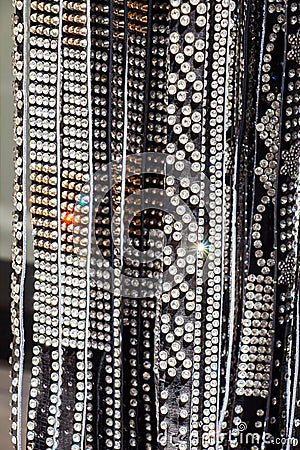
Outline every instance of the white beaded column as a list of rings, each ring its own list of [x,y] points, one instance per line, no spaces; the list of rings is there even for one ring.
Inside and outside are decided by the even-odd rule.
[[[202,114],[201,121],[202,127],[201,150],[201,184],[199,194],[198,231],[198,242],[204,245],[199,246],[197,254],[196,273],[196,287],[195,310],[194,350],[193,363],[191,402],[190,431],[190,450],[197,450],[201,444],[200,428],[199,424],[202,418],[200,399],[201,369],[203,356],[202,351],[203,306],[204,290],[203,282],[207,275],[207,264],[205,264],[203,251],[205,248],[205,254],[209,249],[208,242],[206,242],[205,227],[205,210],[209,212],[208,192],[207,179],[205,175],[206,151],[206,132],[207,110],[208,101],[207,96],[207,67],[205,65],[203,75],[202,102]],[[205,45],[203,50],[205,62],[208,56],[209,42],[208,38],[210,26],[210,6],[207,2],[206,13],[206,31]]]
[[[12,422],[11,426],[12,442],[16,449],[21,450],[22,446],[22,416],[23,378],[25,351],[24,320],[24,291],[25,287],[27,243],[26,239],[27,217],[27,158],[28,136],[27,128],[28,100],[28,58],[27,54],[28,36],[28,2],[24,1],[13,2],[13,41],[14,45],[13,66],[15,109],[14,118],[15,122],[14,135],[15,146],[14,153],[14,162],[15,174],[13,200],[14,208],[13,221],[12,266],[13,271],[11,279],[11,324],[13,337],[11,362],[12,366],[11,374],[12,382],[11,390],[12,396],[11,402]]]
[[[59,405],[59,392],[57,381],[61,375],[61,351],[58,353],[60,320],[59,306],[61,302],[58,271],[59,251],[58,241],[59,229],[59,163],[60,153],[57,144],[59,140],[56,130],[59,112],[59,67],[58,56],[60,52],[58,40],[61,8],[58,2],[53,2],[43,9],[43,5],[33,1],[30,5],[29,76],[28,88],[29,94],[29,132],[31,195],[31,206],[34,254],[34,285],[33,308],[34,312],[32,373],[28,414],[27,433],[28,447],[35,445],[42,445],[46,448],[53,448],[57,437],[56,424]],[[49,402],[49,410],[43,407]]]
[[[228,47],[229,35],[230,7],[235,5],[228,0],[216,0],[212,11],[214,31],[210,50],[212,59],[210,78],[208,115],[207,120],[208,133],[209,181],[209,234],[208,275],[206,297],[206,324],[204,348],[204,355],[203,426],[202,445],[204,449],[213,450],[216,446],[216,434],[219,416],[220,388],[220,363],[222,343],[223,295],[224,277],[225,214],[225,167],[226,141],[227,91],[229,55]]]

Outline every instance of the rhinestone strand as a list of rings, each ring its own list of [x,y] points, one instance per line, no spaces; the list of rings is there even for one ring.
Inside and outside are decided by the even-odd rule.
[[[292,4],[287,10],[286,31],[286,60],[284,90],[282,98],[282,150],[280,153],[278,183],[281,187],[277,203],[278,254],[277,271],[278,282],[277,289],[278,303],[277,301],[274,330],[276,335],[284,336],[281,328],[285,327],[286,333],[284,339],[277,339],[274,351],[273,374],[273,380],[270,396],[272,400],[270,407],[270,429],[275,432],[276,427],[287,439],[287,449],[294,444],[292,439],[297,437],[296,429],[293,429],[295,423],[294,418],[297,395],[297,370],[297,361],[293,361],[293,347],[297,349],[297,339],[299,339],[299,330],[297,330],[297,316],[299,312],[297,304],[299,300],[297,285],[297,272],[293,262],[299,253],[298,246],[298,229],[299,225],[293,212],[298,209],[299,184],[297,180],[299,157],[297,151],[298,139],[294,140],[297,134],[296,118],[300,113],[295,110],[292,114],[292,105],[297,105],[299,101],[297,89],[293,90],[296,86],[297,73],[299,69],[295,55],[291,50],[293,46],[292,42],[296,32],[295,25],[295,14],[300,14],[296,4]],[[280,372],[278,361],[286,361],[287,371],[294,374],[288,384]],[[286,417],[279,417],[280,397],[286,408]],[[295,318],[290,317],[289,309],[295,307]],[[283,105],[289,105],[285,109]],[[286,146],[290,148],[286,152]],[[290,241],[293,235],[294,241]]]
[[[29,66],[29,123],[31,170],[31,209],[34,240],[34,255],[35,277],[33,339],[35,343],[33,350],[31,385],[27,429],[28,447],[34,441],[38,448],[53,447],[54,424],[58,409],[57,382],[60,365],[58,363],[58,353],[55,349],[58,345],[58,329],[59,325],[58,312],[59,297],[57,260],[58,242],[57,179],[56,139],[57,73],[57,66],[59,7],[56,2],[44,5],[32,1],[31,8]],[[37,390],[39,376],[43,377],[44,383],[41,390]]]
[[[221,40],[218,39],[218,33],[214,33],[215,44],[213,47],[215,51],[212,56],[212,81],[209,90],[210,102],[209,119],[210,135],[210,151],[209,186],[210,198],[215,200],[210,202],[209,219],[209,234],[210,252],[208,256],[209,262],[208,266],[209,270],[208,275],[206,319],[206,337],[204,346],[205,358],[205,365],[204,402],[203,415],[209,419],[209,423],[204,423],[203,427],[202,444],[204,448],[213,449],[216,444],[215,435],[219,418],[220,386],[220,364],[222,340],[223,288],[224,267],[223,254],[225,242],[225,229],[224,225],[225,217],[225,181],[224,177],[225,169],[226,135],[227,93],[229,50],[230,9],[235,5],[226,1],[215,2],[214,13],[214,29],[220,32]],[[208,435],[208,440],[203,438]]]
[[[113,341],[112,365],[113,381],[113,391],[112,402],[113,410],[112,431],[111,437],[113,442],[109,445],[115,449],[121,449],[123,436],[122,429],[122,382],[123,374],[121,364],[121,352],[122,338],[121,334],[122,308],[122,270],[123,262],[122,258],[123,244],[123,235],[121,235],[122,221],[122,202],[124,194],[124,189],[120,185],[125,164],[127,148],[126,143],[126,137],[127,129],[125,129],[126,101],[125,87],[127,72],[126,57],[123,52],[127,51],[125,36],[126,36],[126,29],[125,12],[123,8],[118,7],[118,1],[112,7],[112,14],[111,18],[115,18],[116,25],[111,30],[111,38],[112,77],[111,81],[112,85],[111,95],[114,108],[110,107],[111,132],[111,159],[113,166],[112,176],[116,184],[113,189],[114,215],[112,221],[112,235],[114,244],[113,251],[113,265],[114,269],[113,288],[113,312],[112,319]]]
[[[27,52],[28,32],[28,22],[27,18],[28,10],[27,2],[13,2],[13,38],[14,50],[13,65],[15,109],[14,114],[15,127],[14,132],[14,166],[15,172],[13,202],[14,209],[13,222],[12,259],[11,294],[11,324],[13,339],[12,346],[11,369],[11,392],[12,396],[11,405],[11,428],[12,442],[18,450],[22,448],[21,430],[22,426],[22,393],[23,383],[24,349],[25,343],[23,318],[25,278],[26,274],[26,239],[27,217],[27,141],[28,137],[27,126],[28,102],[27,98],[28,70]]]
[[[192,361],[195,357],[193,381],[194,386],[199,386],[199,379],[195,375],[199,362],[198,355],[193,356],[193,352],[198,353],[198,337],[192,319],[195,314],[197,322],[201,316],[198,306],[195,313],[195,296],[194,291],[196,258],[198,245],[198,236],[192,218],[183,205],[179,207],[179,198],[189,202],[192,209],[197,209],[199,201],[196,197],[200,190],[200,183],[191,182],[184,176],[187,170],[179,177],[180,183],[178,187],[174,175],[166,177],[166,192],[177,211],[188,226],[187,244],[193,251],[187,252],[183,243],[175,249],[178,259],[173,262],[172,248],[183,238],[182,223],[175,221],[169,216],[165,216],[165,232],[170,235],[170,244],[164,248],[165,255],[164,262],[176,284],[182,283],[172,289],[169,282],[165,281],[163,288],[159,364],[161,373],[160,404],[160,445],[169,449],[176,442],[183,448],[188,448],[189,442],[190,422],[188,413],[191,401]],[[202,30],[206,23],[206,4],[197,2],[179,4],[171,1],[170,46],[170,72],[168,80],[169,87],[168,122],[172,134],[166,151],[170,153],[169,164],[173,164],[178,174],[186,169],[182,161],[186,155],[191,163],[190,170],[194,177],[202,170],[199,160],[203,161],[197,147],[197,135],[201,130],[201,114],[200,103],[202,99],[201,92],[203,88],[202,76],[205,42]],[[178,401],[175,396],[174,388],[179,382],[183,380],[184,386]],[[193,412],[197,411],[197,389],[193,389]],[[195,30],[191,31],[189,15],[195,15]],[[180,309],[179,296],[186,301],[185,306]],[[179,30],[184,30],[184,40],[180,40]],[[187,271],[189,284],[184,279],[183,270]],[[191,97],[187,96],[189,84],[192,88]],[[178,409],[173,408],[174,400],[178,405]],[[179,143],[178,149],[174,144],[178,139]],[[194,413],[192,420],[197,421]],[[176,101],[180,102],[177,110]],[[200,263],[203,257],[203,248]],[[181,6],[181,11],[176,7]],[[205,245],[200,240],[199,244]]]

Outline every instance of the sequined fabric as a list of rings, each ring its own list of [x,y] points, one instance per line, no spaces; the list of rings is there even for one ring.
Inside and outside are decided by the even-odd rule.
[[[300,326],[299,281],[300,143],[300,3],[289,0],[113,0],[43,1],[15,0],[13,13],[15,125],[15,163],[12,282],[12,439],[15,449],[57,450],[227,450],[286,450],[300,448],[300,393],[299,362]],[[26,272],[26,212],[30,212],[34,256],[33,341],[26,443],[21,437],[24,357],[23,295]]]

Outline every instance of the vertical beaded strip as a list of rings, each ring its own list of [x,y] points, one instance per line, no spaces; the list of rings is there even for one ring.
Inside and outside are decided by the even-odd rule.
[[[160,377],[160,446],[171,449],[176,443],[183,449],[196,448],[200,445],[212,449],[215,445],[215,436],[219,414],[220,388],[220,369],[222,320],[225,230],[225,183],[224,179],[228,84],[230,5],[227,1],[193,2],[187,3],[171,2],[170,59],[168,119],[170,130],[167,152],[173,155],[167,160],[174,165],[180,184],[173,175],[166,178],[166,182],[171,204],[177,207],[176,212],[183,217],[181,224],[167,215],[165,230],[170,236],[169,243],[165,248],[165,262],[174,278],[164,283],[159,361]],[[189,223],[187,239],[179,248],[177,242],[183,239],[182,223]],[[200,222],[195,224],[184,205],[179,205],[182,198]],[[182,283],[178,285],[183,266],[185,271]],[[200,417],[203,429],[199,430]],[[187,168],[183,158],[190,163]],[[202,350],[204,352],[202,365],[201,360]],[[201,336],[204,343],[201,350]],[[198,182],[192,183],[193,176]],[[208,59],[208,67],[203,65]],[[181,392],[176,391],[180,384]],[[205,315],[201,315],[204,307]]]
[[[290,251],[290,259],[288,255],[280,268],[280,280],[282,285],[287,285],[287,295],[282,295],[282,300],[289,299],[285,309],[281,306],[281,313],[284,309],[286,322],[290,315],[289,310],[293,308],[295,315],[293,319],[291,332],[288,338],[294,347],[291,354],[292,378],[292,396],[290,404],[289,422],[286,427],[288,444],[287,450],[299,443],[300,435],[300,397],[299,354],[297,350],[299,346],[299,304],[300,300],[299,285],[299,212],[300,176],[299,172],[300,162],[299,122],[300,82],[300,36],[299,29],[300,5],[293,2],[288,8],[287,17],[287,48],[286,77],[287,86],[286,91],[286,99],[289,105],[283,113],[285,131],[284,140],[290,147],[288,151],[285,147],[282,153],[283,165],[280,173],[289,177],[293,201],[292,203],[290,194],[288,198],[292,204],[286,208],[286,197],[285,192],[286,184],[282,185],[283,195],[281,202],[283,207],[279,216],[286,210],[288,214],[286,224],[282,219],[279,226],[284,230],[288,225],[288,232],[280,233],[281,243],[280,250]],[[293,268],[289,275],[285,272],[288,267]],[[291,215],[292,211],[296,211],[293,219]],[[295,243],[290,239],[295,236]],[[293,263],[287,266],[288,261]]]
[[[86,405],[89,392],[87,351],[89,298],[89,249],[91,234],[90,205],[92,188],[91,179],[91,122],[89,113],[91,109],[88,77],[89,55],[87,37],[87,3],[61,2],[40,3],[31,2],[29,108],[31,163],[31,208],[34,239],[35,273],[34,312],[34,341],[28,427],[28,443],[36,448],[56,448],[60,446],[76,449],[82,448],[85,438]],[[43,381],[40,388],[38,378]]]
[[[123,226],[124,188],[125,184],[124,173],[126,166],[127,144],[127,128],[125,124],[127,120],[127,88],[128,66],[126,2],[110,2],[110,78],[109,117],[110,125],[109,132],[111,171],[110,175],[115,183],[112,189],[111,215],[112,225],[113,251],[112,256],[113,269],[112,292],[112,335],[112,359],[107,367],[112,383],[111,402],[109,403],[107,424],[109,433],[105,444],[108,448],[121,449],[123,436],[122,429],[122,384],[123,374],[121,365],[122,327],[122,316],[123,312],[122,301],[122,292],[123,288],[122,279],[123,257]]]
[[[220,378],[220,399],[218,423],[216,433],[216,446],[221,449],[225,439],[227,422],[224,418],[229,414],[232,390],[231,383],[232,370],[234,366],[236,350],[235,333],[237,322],[237,298],[239,291],[237,282],[239,263],[237,256],[238,238],[238,224],[239,220],[238,205],[239,178],[240,166],[241,131],[243,122],[244,102],[245,98],[243,94],[245,80],[243,76],[245,69],[245,38],[247,31],[247,6],[236,2],[230,16],[230,36],[227,43],[230,56],[228,69],[226,121],[226,131],[225,186],[225,235],[223,280],[223,329],[220,341],[221,349],[219,356]]]
[[[23,316],[24,318],[24,295],[26,267],[26,235],[27,213],[27,190],[26,186],[27,168],[27,149],[28,141],[27,124],[28,102],[27,96],[28,72],[27,46],[28,40],[28,21],[27,17],[28,11],[27,1],[13,2],[13,66],[15,106],[14,119],[14,139],[15,143],[14,156],[14,166],[15,170],[13,204],[14,205],[13,224],[12,259],[11,298],[11,322],[13,339],[11,363],[12,367],[11,374],[12,382],[11,387],[12,401],[11,399],[12,412],[11,417],[12,423],[11,428],[12,442],[16,449],[22,449],[22,439],[21,435],[22,425],[22,397],[25,342]]]
[[[95,200],[95,218],[94,229],[96,240],[96,244],[103,257],[101,265],[94,255],[94,248],[92,249],[91,270],[90,329],[90,341],[92,356],[91,398],[88,405],[87,423],[87,441],[90,449],[97,445],[101,448],[111,445],[113,432],[111,426],[113,413],[111,408],[113,391],[112,386],[111,369],[113,354],[112,338],[111,334],[113,317],[112,310],[112,281],[109,269],[112,263],[112,241],[110,221],[112,194],[106,190],[102,193],[99,186],[103,176],[110,176],[110,172],[102,174],[101,169],[103,165],[108,165],[111,159],[110,146],[110,109],[111,87],[110,29],[111,25],[110,20],[111,9],[108,2],[96,3],[92,1],[90,14],[91,22],[92,48],[91,56],[92,72],[92,85],[93,97],[92,101],[93,127],[94,186]],[[97,196],[105,195],[97,208]]]
[[[249,243],[248,234],[251,227],[251,201],[253,193],[252,182],[254,158],[255,136],[254,124],[255,118],[255,100],[259,75],[261,38],[264,28],[262,24],[263,6],[261,2],[251,3],[245,2],[236,6],[240,8],[239,30],[241,37],[240,45],[236,45],[237,58],[240,62],[240,72],[239,76],[241,93],[241,106],[234,111],[236,115],[240,114],[240,121],[235,120],[232,126],[238,126],[236,145],[237,167],[236,194],[237,221],[236,226],[236,255],[232,255],[232,260],[236,257],[236,281],[232,277],[232,268],[230,264],[231,284],[236,283],[235,291],[237,299],[244,297],[244,273],[247,273],[249,262]],[[243,433],[243,424],[237,414],[241,410],[241,406],[236,399],[235,386],[232,382],[237,367],[245,367],[238,365],[237,361],[239,349],[240,329],[240,322],[244,307],[240,302],[236,302],[235,311],[235,325],[232,338],[233,344],[229,398],[227,410],[219,425],[223,430],[220,441],[223,442],[224,448],[228,445],[237,445],[240,428]],[[242,61],[240,51],[241,46],[243,56]],[[232,204],[236,201],[232,198]]]
[[[195,265],[197,253],[197,227],[190,223],[193,217],[187,213],[185,217],[188,236],[187,244],[193,246],[195,251],[187,256],[185,246],[179,242],[183,239],[181,218],[186,212],[184,205],[179,205],[179,195],[195,209],[199,201],[197,195],[200,190],[199,183],[190,184],[188,176],[200,173],[200,158],[198,134],[201,129],[201,105],[203,84],[202,78],[205,42],[206,4],[197,2],[183,3],[176,1],[170,1],[170,27],[168,91],[168,132],[166,149],[168,154],[167,163],[175,167],[176,173],[166,177],[166,194],[170,197],[171,213],[175,210],[179,215],[178,221],[169,213],[164,218],[164,231],[168,238],[167,245],[164,249],[164,279],[160,316],[160,331],[159,350],[157,356],[159,386],[158,387],[158,436],[159,448],[171,449],[179,444],[183,450],[189,448],[190,425],[191,385],[193,346],[195,282]],[[186,177],[180,175],[185,168],[183,161],[185,158],[189,158],[191,171]],[[190,274],[185,281],[186,272]],[[177,178],[181,178],[179,184]]]
[[[211,450],[217,446],[216,437],[220,413],[221,379],[222,335],[224,298],[224,275],[225,221],[226,196],[225,174],[228,103],[229,53],[229,34],[232,24],[230,23],[231,11],[235,6],[234,2],[225,1],[215,1],[211,14],[213,18],[210,32],[213,32],[212,41],[212,51],[209,55],[210,67],[208,84],[207,141],[206,153],[209,157],[208,177],[209,181],[209,223],[208,240],[209,244],[208,265],[208,276],[205,303],[206,303],[204,357],[204,387],[203,394],[204,400],[202,446]]]
[[[84,2],[78,3],[69,2],[64,4],[62,28],[62,62],[63,66],[62,77],[62,129],[62,181],[65,185],[61,206],[62,230],[62,265],[64,302],[63,329],[63,345],[67,348],[64,352],[64,367],[70,367],[74,359],[76,366],[76,381],[70,387],[75,394],[73,416],[73,436],[71,436],[72,450],[85,448],[86,420],[86,411],[90,388],[88,365],[89,304],[90,300],[91,215],[93,186],[92,145],[90,75],[90,29],[88,4]],[[61,401],[62,405],[60,426],[62,434],[70,425],[64,422],[64,409],[68,404],[68,395],[67,383],[71,384],[67,370],[62,381],[66,383],[63,390]],[[79,192],[74,188],[72,183],[74,179],[79,183]],[[80,152],[76,151],[80,147]]]
[[[144,218],[140,213],[132,221],[129,242],[124,242],[124,250],[132,249],[123,262],[123,272],[126,276],[125,289],[123,294],[124,308],[123,346],[122,350],[123,362],[124,367],[129,366],[128,375],[124,379],[124,410],[128,410],[128,417],[124,416],[124,427],[125,431],[123,445],[127,448],[138,448],[138,442],[141,438],[140,427],[141,422],[139,412],[141,408],[140,399],[140,393],[142,389],[140,382],[140,363],[144,348],[142,336],[143,326],[141,313],[142,309],[141,287],[136,285],[136,279],[143,277],[141,265],[134,252],[135,248],[139,249],[144,245],[143,226],[142,222]],[[147,102],[148,86],[147,60],[150,56],[147,51],[148,30],[149,10],[151,10],[151,3],[145,2],[127,2],[127,11],[128,30],[127,35],[128,69],[127,80],[128,84],[127,121],[128,130],[127,139],[127,155],[134,155],[145,151],[144,134],[144,127],[147,121],[144,115]],[[131,167],[127,167],[126,174],[125,194],[129,199],[127,206],[129,215],[134,206],[129,196],[141,188],[143,175],[129,177]],[[139,170],[143,168],[138,163]],[[145,442],[141,445],[145,448]]]
[[[23,302],[26,262],[26,150],[30,155],[31,209],[34,242],[33,355],[27,429],[27,449],[100,450],[206,449],[249,448],[246,432],[252,436],[251,450],[268,447],[269,432],[283,450],[299,445],[300,404],[299,391],[299,177],[300,149],[299,139],[300,5],[285,0],[245,1],[216,0],[104,1],[32,0],[27,18],[27,6],[21,0],[14,3],[14,25],[15,163],[12,280],[12,442],[18,450],[22,449],[21,434],[22,379],[24,356]],[[163,228],[166,238],[164,250],[160,232]]]
[[[277,263],[277,226],[273,227],[276,220],[276,191],[278,184],[278,158],[280,154],[281,136],[281,108],[282,96],[281,87],[284,82],[285,49],[285,25],[286,19],[284,2],[279,2],[276,7],[267,1],[263,10],[264,32],[261,37],[261,72],[257,81],[257,107],[256,132],[254,155],[254,194],[252,198],[252,213],[251,234],[249,250],[250,263],[246,270],[244,307],[242,313],[239,355],[236,388],[237,396],[233,421],[239,431],[239,421],[246,422],[246,417],[255,397],[255,413],[247,421],[247,432],[257,433],[268,430],[269,412],[271,400],[270,383],[272,376],[271,354],[275,352],[274,329],[274,314],[278,300],[276,271],[274,267]],[[277,53],[275,61],[272,54],[276,47]],[[272,230],[272,234],[265,231]]]
[[[123,272],[126,277],[124,295],[123,344],[122,352],[124,372],[123,404],[129,415],[124,414],[124,448],[152,449],[156,438],[155,395],[153,373],[153,348],[151,344],[154,340],[154,318],[157,284],[157,276],[162,264],[155,258],[158,248],[151,248],[154,260],[148,263],[143,262],[143,255],[150,242],[148,235],[152,228],[161,228],[160,196],[163,178],[147,173],[148,165],[153,166],[151,172],[157,170],[155,156],[150,155],[145,165],[142,159],[133,157],[142,153],[162,151],[162,145],[165,141],[164,93],[160,82],[165,70],[160,57],[166,48],[166,15],[160,11],[162,4],[128,2],[128,154],[131,162],[126,171],[126,217],[132,215],[128,239],[125,243],[125,256]],[[161,115],[161,127],[151,126],[156,113]],[[155,198],[149,200],[144,190],[150,189]],[[135,214],[136,205],[140,206]],[[152,50],[153,38],[155,45]],[[154,26],[154,18],[157,22]]]
[[[203,67],[203,82],[200,91],[200,97],[202,105],[201,118],[201,131],[202,135],[201,146],[201,156],[200,160],[201,166],[200,170],[201,176],[200,192],[198,189],[191,191],[199,197],[199,208],[197,216],[198,222],[198,228],[197,233],[198,243],[202,243],[197,250],[196,273],[195,319],[193,369],[192,376],[191,410],[190,429],[190,449],[193,450],[201,444],[201,436],[200,425],[202,417],[202,413],[203,403],[200,399],[200,375],[202,352],[201,342],[202,330],[203,298],[204,294],[203,289],[203,281],[207,275],[206,257],[209,249],[209,244],[207,238],[207,228],[205,225],[205,219],[207,212],[207,187],[205,184],[205,179],[203,175],[206,174],[205,138],[206,136],[206,119],[208,102],[207,93],[207,67]],[[208,56],[209,47],[206,41],[209,35],[211,11],[208,5],[202,11],[206,12],[205,31],[205,45],[202,44],[202,48],[203,55],[200,59],[206,60]],[[200,155],[196,153],[196,162]]]
[[[45,448],[52,448],[54,441],[54,426],[58,412],[58,382],[60,369],[58,348],[59,326],[59,310],[60,306],[59,295],[58,256],[58,191],[57,132],[57,108],[59,12],[60,8],[57,2],[44,4],[32,1],[30,12],[29,69],[29,124],[30,146],[31,209],[34,240],[34,309],[32,373],[28,414],[27,435],[28,447]]]
[[[96,240],[95,244],[101,254],[101,258],[97,258],[97,252],[93,247],[91,258],[91,307],[90,316],[92,357],[91,386],[91,396],[88,406],[88,432],[87,441],[92,449],[95,444],[101,448],[121,448],[121,410],[120,399],[121,395],[120,348],[120,322],[119,317],[121,312],[120,291],[120,198],[119,191],[122,168],[124,100],[124,72],[123,59],[125,50],[124,43],[124,13],[123,2],[103,2],[99,4],[92,1],[91,6],[92,62],[92,80],[93,148],[94,164],[95,218],[94,229]]]
[[[273,364],[273,382],[270,389],[270,411],[269,430],[274,434],[280,432],[286,439],[287,444],[286,448],[293,448],[299,437],[299,413],[295,415],[295,411],[299,411],[299,356],[296,350],[299,346],[299,272],[297,265],[299,258],[299,168],[300,164],[299,123],[299,90],[300,60],[297,56],[299,49],[299,41],[297,41],[298,25],[300,10],[299,5],[294,3],[281,8],[285,18],[285,40],[283,48],[285,57],[283,71],[281,106],[281,149],[278,160],[278,197],[276,205],[277,211],[276,223],[277,233],[277,301],[275,313],[274,330],[276,337]],[[280,417],[280,406],[284,409]],[[284,373],[289,375],[286,379]]]
[[[139,390],[140,395],[138,400],[140,404],[139,415],[139,435],[146,429],[145,439],[140,441],[140,449],[153,450],[157,447],[157,431],[156,398],[154,374],[154,360],[155,321],[160,318],[155,318],[155,310],[161,294],[161,280],[162,264],[161,260],[162,248],[162,241],[154,230],[162,230],[162,218],[164,206],[162,201],[164,182],[163,176],[159,175],[161,169],[159,161],[161,152],[165,152],[167,130],[166,121],[166,101],[167,87],[164,81],[167,76],[168,67],[165,61],[168,42],[168,2],[156,1],[149,5],[147,39],[148,67],[146,67],[147,87],[147,96],[145,100],[147,106],[144,110],[144,152],[151,152],[148,162],[155,167],[151,176],[147,171],[147,161],[144,168],[146,173],[142,179],[142,189],[149,189],[155,198],[147,204],[147,192],[143,198],[146,208],[141,217],[143,226],[142,228],[143,250],[148,248],[152,250],[151,256],[152,260],[142,266],[141,276],[146,281],[142,283],[141,296],[141,338],[143,345],[138,369],[141,373]],[[151,241],[150,232],[154,236],[155,240],[154,246]]]

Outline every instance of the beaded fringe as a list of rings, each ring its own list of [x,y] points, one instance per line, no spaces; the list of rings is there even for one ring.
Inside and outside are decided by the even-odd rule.
[[[299,271],[300,153],[300,3],[289,0],[126,0],[77,0],[14,0],[13,37],[15,164],[11,301],[12,345],[12,441],[15,449],[102,450],[178,450],[272,449],[289,450],[300,446],[299,342],[300,338]],[[34,252],[33,343],[27,419],[23,413],[25,345],[23,309],[27,256],[26,227],[29,210]],[[22,440],[21,429],[27,420],[26,442]]]

